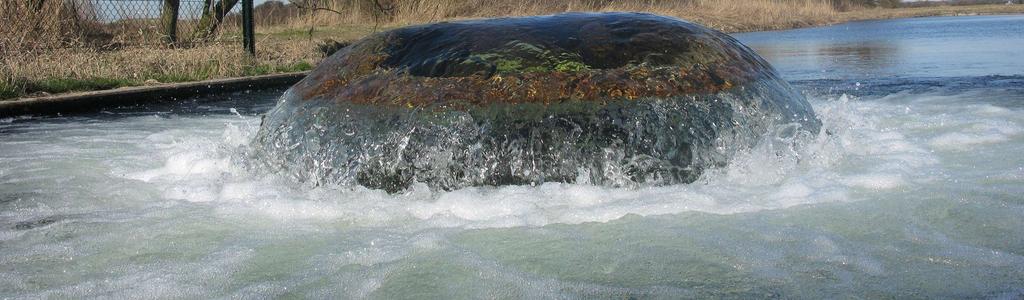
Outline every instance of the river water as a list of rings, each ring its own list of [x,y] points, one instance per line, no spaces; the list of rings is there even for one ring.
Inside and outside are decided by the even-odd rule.
[[[358,187],[298,185],[276,174],[245,168],[244,155],[264,112],[272,107],[281,90],[232,94],[172,104],[116,109],[85,116],[4,119],[0,125],[0,298],[158,297],[164,298],[252,297],[257,295],[338,298],[612,298],[768,297],[817,298],[847,295],[862,297],[976,297],[1017,299],[1024,294],[1024,102],[1024,16],[987,16],[859,22],[820,28],[735,35],[770,60],[793,84],[804,91],[830,134],[794,145],[771,135],[725,168],[708,173],[692,184],[631,189],[568,184],[468,188],[450,192],[432,192],[421,185],[397,196]]]

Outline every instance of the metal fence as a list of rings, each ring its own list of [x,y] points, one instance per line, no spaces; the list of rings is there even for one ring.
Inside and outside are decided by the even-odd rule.
[[[89,44],[104,44],[115,47],[150,46],[156,45],[171,46],[183,46],[213,43],[241,43],[252,44],[252,0],[28,0],[32,1],[62,1],[63,9],[68,10],[67,16],[75,19],[74,22],[85,38],[95,41]],[[1,1],[25,1],[23,0],[0,0]]]
[[[158,19],[161,15],[164,0],[73,0],[78,6],[82,8],[82,12],[88,12],[90,17],[94,20],[105,22],[114,22],[122,20],[143,19]],[[212,9],[212,5],[213,1],[201,0],[179,0],[178,16],[182,20],[197,20],[203,13],[206,10]],[[234,7],[231,11],[237,13],[240,8]]]

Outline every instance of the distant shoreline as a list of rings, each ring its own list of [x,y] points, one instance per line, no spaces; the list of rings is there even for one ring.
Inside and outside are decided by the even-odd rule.
[[[941,6],[910,7],[902,8],[879,8],[855,10],[837,13],[835,19],[814,23],[805,24],[785,23],[795,25],[790,27],[780,27],[776,24],[731,30],[718,29],[728,33],[739,33],[789,30],[837,25],[850,22],[880,20],[885,20],[909,18],[940,17],[975,16],[1014,15],[1024,14],[1024,4],[987,4],[983,5]]]
[[[841,18],[845,18],[836,23],[826,25],[839,24],[849,22],[858,21],[879,20],[909,18],[934,17],[975,16],[996,15],[1011,15],[1024,14],[1024,4],[1014,4],[1010,5],[1002,4],[996,5],[951,6],[918,7],[908,8],[882,9],[860,10],[840,13]]]

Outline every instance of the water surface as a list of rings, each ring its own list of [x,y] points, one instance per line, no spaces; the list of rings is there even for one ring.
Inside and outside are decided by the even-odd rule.
[[[438,193],[421,186],[396,196],[359,187],[298,185],[277,174],[246,168],[246,151],[264,113],[282,91],[242,93],[173,104],[117,109],[80,117],[3,119],[0,125],[0,296],[18,298],[140,297],[183,298],[278,296],[350,298],[600,298],[758,297],[817,298],[850,295],[865,297],[955,297],[1018,298],[1024,295],[1024,154],[1024,65],[1021,15],[858,22],[822,28],[737,35],[779,67],[785,77],[804,90],[830,134],[795,143],[769,134],[756,148],[741,154],[726,168],[705,174],[694,184],[634,189],[552,183],[535,186],[478,187]]]
[[[843,79],[847,80],[891,78],[986,76],[991,75],[1020,75],[1024,70],[1024,15],[997,16],[937,17],[853,22],[826,27],[769,32],[746,33],[734,35],[771,62],[791,80],[826,79]]]

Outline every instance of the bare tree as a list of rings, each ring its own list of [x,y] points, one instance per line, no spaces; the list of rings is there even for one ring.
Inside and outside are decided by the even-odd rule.
[[[165,42],[169,45],[174,45],[177,41],[177,26],[180,3],[180,0],[163,0],[163,5],[161,13],[161,28],[164,34]]]
[[[210,39],[216,31],[219,26],[223,21],[228,12],[237,4],[239,0],[215,0],[216,4],[206,6],[204,10],[203,14],[197,24],[197,28],[193,32],[190,40],[194,42],[202,41]],[[205,1],[209,4],[210,0]]]

